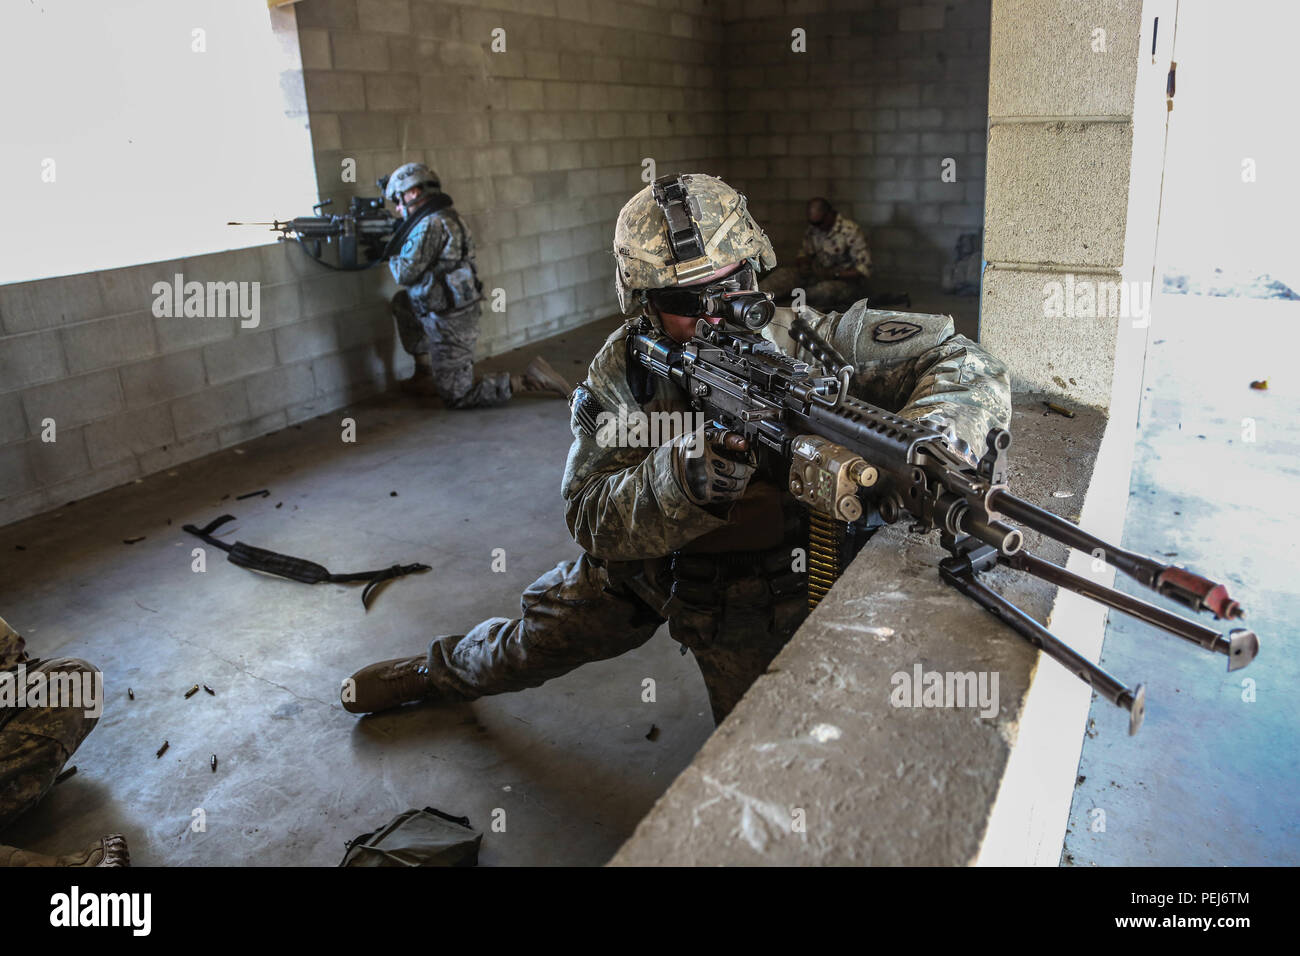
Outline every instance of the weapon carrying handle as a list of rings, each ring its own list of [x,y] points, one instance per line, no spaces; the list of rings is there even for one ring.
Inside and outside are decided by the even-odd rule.
[[[840,378],[842,369],[849,368],[852,375],[853,366],[829,343],[824,339],[802,318],[796,318],[791,324],[789,332],[793,340],[811,354],[815,360],[828,369],[835,377]]]

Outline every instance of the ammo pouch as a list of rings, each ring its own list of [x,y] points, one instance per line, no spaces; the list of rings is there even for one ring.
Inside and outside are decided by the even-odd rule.
[[[738,552],[711,554],[674,553],[671,558],[672,587],[670,604],[699,613],[715,614],[729,610],[734,614],[744,603],[754,608],[769,608],[777,602],[805,594],[806,575],[791,570],[792,557],[789,547],[761,552]]]
[[[462,257],[453,268],[442,275],[440,280],[447,299],[447,311],[455,311],[466,308],[478,302],[482,297],[482,284],[476,275],[473,263],[469,260],[468,241],[464,224],[454,210],[447,209],[442,221],[449,223],[454,221],[459,237],[459,241]]]
[[[449,311],[459,310],[477,303],[482,297],[481,293],[482,285],[475,274],[473,264],[463,261],[460,265],[444,274],[441,279],[447,298]]]
[[[682,654],[700,640],[703,647],[743,646],[755,641],[768,641],[775,628],[791,620],[792,606],[802,612],[806,607],[806,575],[791,570],[792,556],[789,547],[769,551],[702,554],[674,553],[671,560],[671,596],[663,612],[685,626],[680,633],[694,637],[673,635],[682,643]]]
[[[408,289],[402,288],[394,294],[390,302],[390,309],[393,315],[400,320],[408,321],[416,319],[416,312]]]

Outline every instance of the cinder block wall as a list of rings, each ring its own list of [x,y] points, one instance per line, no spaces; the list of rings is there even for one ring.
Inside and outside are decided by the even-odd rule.
[[[378,389],[392,372],[391,321],[384,311],[362,302],[362,285],[357,274],[324,272],[286,245],[276,245],[0,287],[0,525],[23,518],[337,408]],[[240,318],[155,317],[153,284],[170,283],[178,272],[188,281],[260,281],[260,321],[256,328],[240,328]],[[47,420],[54,421],[53,441],[44,441]]]
[[[768,229],[783,262],[796,256],[806,223],[805,208],[808,197],[824,194],[867,232],[880,285],[937,284],[960,234],[979,231],[983,218],[990,22],[990,0],[950,0],[935,3],[916,0],[725,0],[723,13],[726,56],[745,65],[727,75],[728,170],[733,182],[753,197],[752,208]],[[956,182],[942,182],[940,164],[948,156],[956,161]],[[807,53],[792,51],[792,30],[804,29]]]
[[[505,290],[505,312],[484,311],[480,352],[491,354],[616,311],[610,251],[613,221],[626,198],[642,186],[643,159],[654,159],[657,173],[718,168],[725,145],[720,131],[723,100],[716,5],[704,0],[657,0],[645,4],[617,0],[492,0],[464,4],[411,0],[307,0],[296,5],[320,191],[341,207],[350,195],[375,195],[374,180],[406,160],[424,161],[434,168],[475,234],[481,277],[487,287]],[[356,161],[356,183],[341,181],[344,160]],[[391,289],[391,280],[376,274],[376,285]]]

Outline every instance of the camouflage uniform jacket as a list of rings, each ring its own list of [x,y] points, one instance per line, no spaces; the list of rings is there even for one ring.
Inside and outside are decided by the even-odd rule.
[[[843,314],[803,310],[802,316],[858,370],[850,391],[863,399],[913,420],[934,413],[948,417],[958,437],[982,450],[988,429],[1010,425],[1010,381],[1005,366],[970,340],[955,333],[950,316],[868,310],[862,302]],[[693,503],[675,478],[669,443],[652,448],[604,447],[581,427],[575,414],[570,425],[575,437],[569,452],[562,487],[568,526],[577,543],[591,555],[609,561],[636,561],[663,557],[705,534],[727,525],[729,521]],[[640,406],[628,385],[626,340],[631,322],[614,331],[591,363],[585,385],[605,411],[688,412],[687,398],[676,385],[652,375],[653,397]],[[795,313],[781,308],[765,334],[782,349],[793,353],[787,331]]]
[[[475,250],[471,232],[451,205],[427,215],[415,224],[400,251],[389,260],[389,266],[395,280],[401,285],[408,286],[413,306],[418,312],[442,315],[448,312],[448,296],[442,280],[444,275],[464,262],[475,263]]]
[[[806,228],[800,254],[811,259],[818,268],[834,275],[844,270],[855,269],[865,277],[870,277],[872,265],[869,248],[863,231],[857,224],[838,213],[835,221],[829,230],[822,231],[810,225]]]

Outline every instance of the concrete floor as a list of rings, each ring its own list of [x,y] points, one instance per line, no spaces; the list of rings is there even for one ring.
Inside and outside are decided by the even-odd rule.
[[[1101,663],[1128,682],[1147,682],[1146,723],[1135,739],[1103,734],[1085,739],[1062,862],[1068,865],[1293,865],[1300,863],[1300,701],[1300,626],[1296,620],[1300,555],[1300,384],[1293,369],[1300,305],[1292,302],[1159,295],[1154,298],[1141,418],[1123,546],[1182,563],[1224,583],[1247,610],[1246,624],[1260,634],[1261,651],[1253,665],[1228,675],[1225,659],[1112,612]],[[1257,441],[1243,442],[1243,419],[1256,420]],[[1153,599],[1119,575],[1120,588]],[[1268,378],[1268,391],[1250,390],[1250,380]],[[1255,702],[1242,700],[1248,684],[1254,684]],[[1094,700],[1093,716],[1110,704]]]
[[[520,592],[540,573],[578,552],[564,525],[559,483],[569,440],[567,406],[558,400],[521,399],[502,409],[462,413],[389,397],[355,406],[0,530],[0,611],[39,656],[82,656],[104,670],[107,702],[102,720],[71,761],[79,771],[0,837],[0,841],[38,851],[65,852],[107,831],[125,832],[135,863],[150,865],[335,865],[349,840],[409,808],[431,806],[468,818],[483,832],[482,864],[604,864],[712,731],[704,685],[691,658],[681,656],[664,631],[635,653],[587,667],[536,690],[445,708],[422,706],[360,720],[338,704],[339,680],[367,662],[423,652],[433,634],[460,632],[487,616],[518,614]],[[304,585],[248,572],[208,547],[206,573],[191,571],[191,550],[202,543],[180,530],[228,511],[240,519],[227,537],[317,561],[340,573],[421,560],[433,570],[388,584],[366,614],[358,585]],[[519,369],[536,350],[576,380],[613,324],[603,321],[487,363]],[[341,443],[339,420],[347,414],[357,421],[357,443]],[[657,681],[657,703],[641,702],[642,679]],[[506,549],[506,572],[491,572],[492,549]],[[193,683],[207,683],[217,695],[182,696]],[[489,831],[496,808],[505,809],[506,832]],[[233,497],[263,487],[272,496],[236,502]],[[203,809],[207,832],[192,832],[193,813]]]

